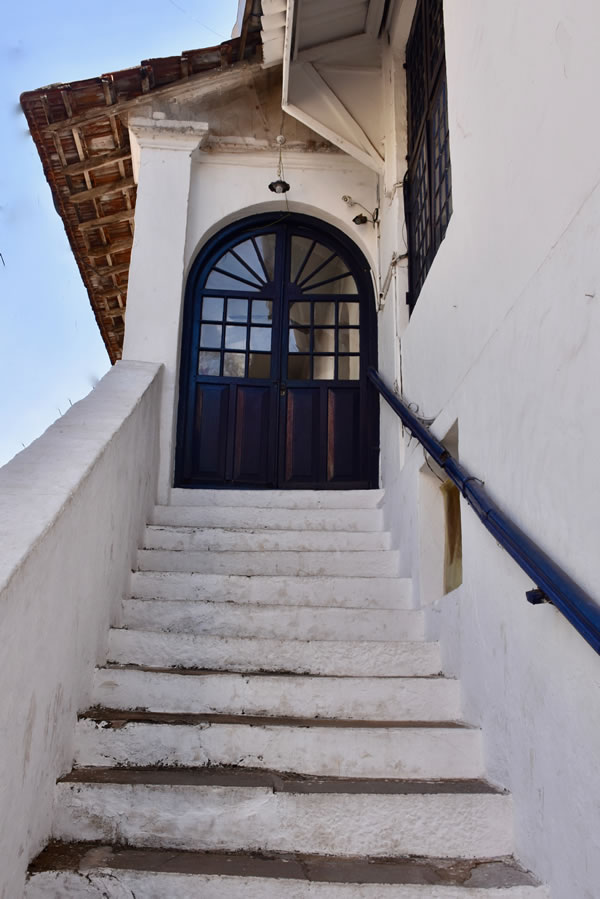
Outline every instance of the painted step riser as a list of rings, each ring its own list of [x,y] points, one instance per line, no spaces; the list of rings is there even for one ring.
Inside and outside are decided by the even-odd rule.
[[[208,637],[118,629],[111,629],[107,661],[120,664],[133,664],[152,667],[174,667],[242,672],[255,671],[267,671],[354,678],[358,676],[389,677],[426,677],[441,674],[441,654],[437,643],[346,642]]]
[[[354,510],[350,509],[333,511],[324,509],[304,510],[269,509],[267,516],[264,509],[215,507],[209,508],[193,507],[156,506],[151,516],[150,524],[164,526],[179,526],[229,528],[274,529],[300,531],[321,531],[374,532],[383,530],[383,511],[379,509]]]
[[[197,574],[178,572],[133,572],[131,579],[131,592],[133,597],[144,599],[163,599],[167,601],[203,601],[236,603],[242,606],[257,604],[337,608],[380,609],[391,610],[412,608],[411,582],[408,578],[330,577],[307,577],[287,576],[281,577]]]
[[[223,490],[205,489],[195,490],[176,488],[171,490],[170,506],[228,507],[232,509],[240,508],[285,509],[289,510],[316,509],[334,510],[341,509],[376,509],[383,503],[384,490],[342,490],[338,491],[284,490]]]
[[[139,550],[138,555],[138,566],[139,570],[173,572],[189,572],[219,574],[297,576],[397,577],[399,573],[399,555],[397,551],[331,552],[294,552],[288,551],[255,553],[251,552],[181,552],[162,550]]]
[[[384,551],[390,549],[391,541],[389,533],[370,532],[366,533],[297,531],[259,531],[239,530],[163,527],[152,526],[146,528],[144,540],[144,549],[161,549],[186,552],[211,551],[247,551],[251,552],[308,551]]]
[[[508,796],[484,794],[383,795],[369,794],[297,794],[277,792],[262,787],[184,786],[59,783],[57,787],[53,837],[64,840],[99,840],[143,847],[195,850],[234,850],[314,853],[328,855],[389,857],[399,855],[423,855],[467,858],[510,855],[513,851],[511,801]]]
[[[202,713],[358,719],[367,720],[454,721],[461,718],[459,682],[443,678],[354,678],[350,681],[346,678],[261,675],[218,674],[196,675],[151,672],[132,669],[97,669],[92,702],[103,707],[121,709],[146,709],[151,711],[198,714]]]
[[[285,639],[293,635],[302,635],[302,639],[315,640],[418,641],[424,639],[424,616],[422,611],[409,611],[363,610],[336,608],[270,606],[193,601],[129,600],[123,602],[121,624],[130,629],[177,632],[190,634],[229,637],[251,637],[273,639]]]
[[[416,885],[307,883],[296,880],[283,880],[253,877],[195,876],[176,874],[137,872],[107,868],[100,871],[88,870],[84,873],[70,872],[46,872],[35,875],[27,884],[24,899],[100,899],[104,897],[115,897],[115,883],[121,892],[118,899],[129,899],[133,896],[143,899],[250,899],[313,899],[549,899],[546,888],[524,886],[500,889],[457,887],[425,887]]]
[[[77,725],[75,764],[82,767],[156,766],[195,767],[231,765],[319,776],[414,779],[476,779],[483,775],[480,732],[466,729],[422,728],[375,729],[368,728],[302,727],[226,724],[181,725],[132,722],[115,728],[83,718]]]

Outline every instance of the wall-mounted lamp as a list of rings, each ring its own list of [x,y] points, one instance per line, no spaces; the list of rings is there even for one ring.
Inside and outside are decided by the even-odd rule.
[[[363,209],[368,214],[361,213],[357,214],[352,220],[355,225],[363,225],[370,221],[374,226],[378,220],[379,211],[377,207],[373,212],[371,212],[359,202],[354,200],[351,196],[347,195],[342,196],[342,200],[351,208],[356,205]]]

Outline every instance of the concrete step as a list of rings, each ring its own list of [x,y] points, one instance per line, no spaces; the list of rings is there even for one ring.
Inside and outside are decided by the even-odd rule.
[[[239,508],[304,510],[321,509],[333,510],[338,509],[372,509],[380,507],[383,501],[384,490],[278,490],[196,489],[174,488],[171,492],[169,506],[198,506]]]
[[[162,549],[180,551],[248,551],[255,552],[276,551],[334,551],[389,550],[391,543],[390,533],[384,532],[312,531],[293,530],[181,527],[152,525],[146,528],[144,540],[144,549]]]
[[[383,509],[337,509],[317,508],[304,510],[271,508],[266,516],[264,508],[216,506],[156,506],[152,512],[150,524],[164,526],[179,526],[229,528],[236,528],[288,530],[300,530],[368,532],[383,530]]]
[[[345,856],[362,855],[387,858],[402,855],[472,858],[510,855],[513,850],[511,799],[482,781],[414,781],[313,778],[232,769],[152,769],[94,768],[76,769],[57,784],[53,834],[56,839],[114,842],[138,847],[193,850],[291,852]]]
[[[428,677],[441,674],[441,655],[438,643],[413,642],[323,641],[315,640],[201,636],[190,634],[142,631],[114,628],[110,630],[107,662],[165,668],[170,667],[245,672],[275,672],[343,677]]]
[[[384,723],[290,719],[249,719],[245,716],[223,720],[209,716],[170,715],[98,709],[77,721],[75,766],[199,767],[208,766],[236,766],[320,776],[418,779],[476,779],[483,775],[480,731],[471,728],[434,723],[388,722]]]
[[[131,582],[131,593],[134,598],[147,599],[162,599],[168,601],[205,601],[250,604],[371,609],[412,609],[412,588],[410,578],[359,577],[334,577],[266,576],[262,573],[254,576],[181,572],[163,572],[141,571],[132,573]]]
[[[399,553],[395,551],[338,551],[306,552],[282,551],[260,552],[181,552],[165,550],[139,550],[137,557],[139,570],[173,572],[188,572],[253,576],[257,575],[290,576],[330,576],[394,578],[399,575]]]
[[[239,715],[292,716],[315,718],[339,718],[380,720],[457,721],[461,719],[460,687],[457,681],[445,678],[376,677],[358,677],[352,678],[323,676],[189,672],[181,669],[161,670],[117,666],[96,669],[92,703],[105,707],[191,714],[206,713]]]
[[[392,859],[342,858],[288,854],[194,852],[138,849],[116,844],[98,847],[83,843],[57,843],[45,850],[33,863],[24,899],[98,899],[102,896],[114,899],[136,896],[140,899],[237,899],[342,899],[547,899],[549,893],[511,858],[472,859],[398,858]]]
[[[128,599],[123,602],[121,622],[123,626],[131,629],[175,632],[202,635],[285,639],[298,633],[308,640],[358,640],[375,641],[422,640],[424,635],[424,613],[420,610],[396,610],[329,608],[304,606],[266,605],[226,602],[205,602],[198,600],[180,601],[149,599]]]

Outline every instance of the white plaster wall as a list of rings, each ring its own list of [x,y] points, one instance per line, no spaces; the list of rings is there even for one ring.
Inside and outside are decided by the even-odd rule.
[[[347,207],[341,197],[348,194],[371,210],[377,203],[377,177],[369,169],[342,153],[288,153],[284,151],[283,160],[290,189],[285,198],[275,200],[267,185],[276,177],[277,157],[270,153],[199,153],[193,166],[185,257],[187,269],[207,239],[227,224],[250,214],[272,211],[283,215],[288,210],[315,216],[339,228],[355,241],[375,270],[377,253],[375,229],[368,225],[357,226],[351,221],[360,209]]]
[[[600,29],[600,7],[591,0],[505,0],[445,0],[445,12],[454,214],[402,341],[404,391],[426,416],[437,417],[433,429],[440,438],[458,419],[461,462],[484,480],[491,496],[599,602],[599,479],[595,448],[600,436],[600,266],[598,250],[600,243],[600,120],[592,113],[600,70],[595,39]],[[432,632],[441,632],[448,670],[461,675],[468,717],[484,726],[487,765],[492,777],[514,792],[517,847],[520,858],[551,886],[554,899],[593,899],[600,880],[600,659],[552,607],[529,607],[523,593],[532,585],[465,507],[463,514],[464,584],[439,602]],[[421,453],[409,450],[395,502],[401,506],[410,567],[417,573],[420,554],[414,527]]]
[[[127,591],[136,549],[155,498],[158,445],[159,366],[119,361],[87,398],[76,404],[42,436],[0,470],[0,682],[2,686],[0,729],[0,897],[14,899],[21,896],[27,862],[42,848],[50,832],[55,780],[72,766],[76,713],[89,703],[94,666],[105,659],[109,624],[114,621],[121,599]]]
[[[138,261],[130,275],[124,358],[161,362],[165,369],[162,400],[160,464],[158,495],[161,502],[167,502],[173,481],[176,418],[178,400],[181,327],[186,275],[195,257],[207,240],[228,224],[251,214],[273,211],[275,219],[289,211],[312,215],[334,225],[351,237],[365,254],[376,274],[378,253],[376,231],[371,225],[358,226],[351,223],[357,208],[350,209],[340,198],[349,195],[372,210],[377,204],[377,178],[370,170],[341,153],[284,153],[285,175],[292,188],[284,199],[274,199],[267,186],[276,177],[277,157],[269,152],[195,153],[189,170],[189,158],[178,150],[149,150],[154,155],[153,170],[155,177],[144,182],[144,149],[142,155],[138,212],[143,232],[137,225],[133,259]],[[155,183],[162,167],[170,174],[171,188]],[[143,217],[139,206],[144,196]]]

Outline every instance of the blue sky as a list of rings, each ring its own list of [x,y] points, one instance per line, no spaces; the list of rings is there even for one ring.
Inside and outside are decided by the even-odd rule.
[[[86,394],[110,366],[60,219],[53,208],[50,190],[19,104],[20,93],[52,83],[74,81],[138,64],[143,59],[176,54],[189,49],[216,44],[230,36],[237,12],[237,0],[222,0],[218,3],[196,0],[107,0],[97,9],[76,0],[64,0],[58,7],[43,0],[5,4],[0,39],[0,290],[0,466],[27,445],[73,403]]]

